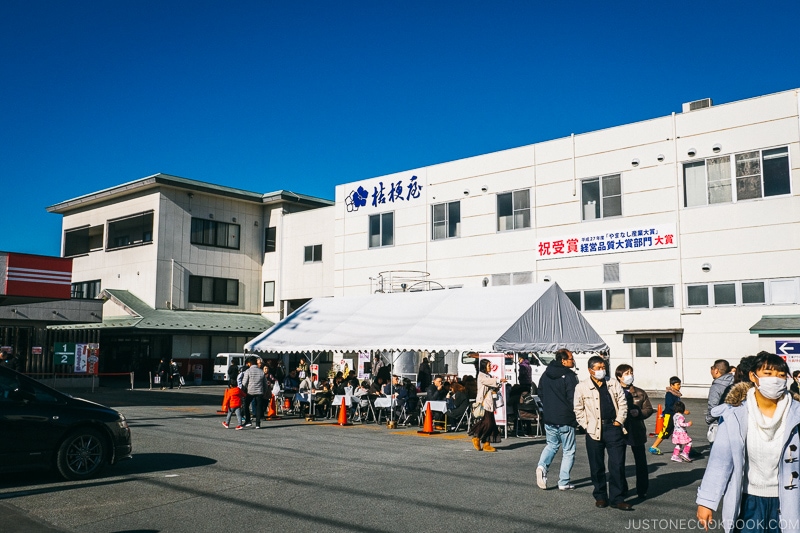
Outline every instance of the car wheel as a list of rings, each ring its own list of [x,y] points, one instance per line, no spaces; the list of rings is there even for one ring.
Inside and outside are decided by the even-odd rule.
[[[106,442],[100,433],[93,429],[87,428],[72,433],[62,442],[59,448],[57,458],[57,468],[61,475],[68,480],[81,480],[90,478],[98,474],[104,465],[108,455]]]

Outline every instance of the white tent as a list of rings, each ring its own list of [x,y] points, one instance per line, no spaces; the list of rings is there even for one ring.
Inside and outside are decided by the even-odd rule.
[[[575,352],[608,350],[608,346],[592,328],[556,283],[544,283],[518,286],[430,291],[312,299],[292,314],[245,345],[247,352],[266,353],[378,350],[408,351],[413,350],[450,350],[488,352],[527,352],[550,351],[565,348]]]

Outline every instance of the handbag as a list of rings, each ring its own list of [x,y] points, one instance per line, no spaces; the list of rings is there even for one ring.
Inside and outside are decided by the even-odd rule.
[[[160,384],[161,382],[161,376],[159,375],[154,375],[153,378],[153,383],[156,384]]]
[[[472,409],[472,414],[474,418],[480,418],[484,417],[485,413],[485,409],[482,403],[478,402],[474,403]]]
[[[504,406],[504,401],[503,396],[501,392],[497,392],[494,396],[494,400],[495,408],[502,407]]]
[[[185,384],[185,380],[183,376],[179,376],[179,380],[180,386],[184,386]]]

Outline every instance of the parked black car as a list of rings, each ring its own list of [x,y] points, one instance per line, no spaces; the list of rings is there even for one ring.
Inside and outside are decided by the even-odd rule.
[[[0,366],[0,448],[0,471],[56,468],[63,477],[70,480],[83,480],[97,475],[106,464],[112,464],[132,457],[131,434],[125,417],[116,410],[62,393],[13,370]]]

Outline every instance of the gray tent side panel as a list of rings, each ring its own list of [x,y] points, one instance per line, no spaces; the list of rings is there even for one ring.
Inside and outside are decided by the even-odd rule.
[[[492,345],[497,352],[529,352],[554,351],[564,348],[574,352],[608,352],[608,346],[586,320],[563,291],[557,284],[553,284],[529,309]]]

